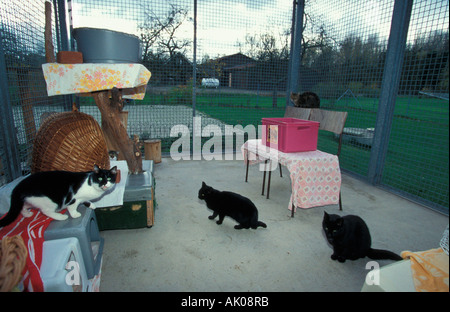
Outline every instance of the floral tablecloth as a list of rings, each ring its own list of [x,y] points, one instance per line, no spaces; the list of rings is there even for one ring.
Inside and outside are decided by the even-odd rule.
[[[142,64],[112,64],[94,63],[72,64],[46,63],[42,65],[44,76],[47,86],[47,90],[48,96],[82,93],[112,89],[114,87],[121,89],[123,98],[134,99],[143,99],[145,95],[146,86],[152,74]]]
[[[292,192],[289,204],[289,209],[292,209],[292,202],[294,203],[294,207],[305,208],[335,204],[339,204],[339,197],[341,182],[341,175],[337,156],[317,150],[316,151],[292,153],[283,153],[273,148],[267,147],[259,140],[248,140],[241,148],[246,163],[248,158],[251,164],[258,163],[268,159],[272,160],[273,164],[272,169],[276,169],[279,163],[287,167],[290,173]]]

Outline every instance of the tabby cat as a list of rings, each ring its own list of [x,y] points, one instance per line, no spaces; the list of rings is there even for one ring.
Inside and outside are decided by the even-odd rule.
[[[219,220],[215,222],[220,225],[226,216],[230,217],[240,224],[234,226],[235,229],[250,228],[255,229],[260,226],[266,228],[266,224],[258,220],[258,210],[251,200],[236,193],[225,191],[219,191],[209,186],[202,182],[202,186],[199,191],[198,196],[199,199],[205,200],[208,208],[213,210],[213,214],[208,217],[211,221],[219,215]]]
[[[316,94],[312,92],[305,92],[301,94],[299,93],[292,93],[291,91],[290,98],[294,104],[295,107],[310,108],[320,108],[320,99],[317,94]]]
[[[116,181],[117,167],[115,166],[109,170],[100,169],[97,165],[94,165],[94,170],[89,172],[48,171],[34,173],[22,180],[13,190],[11,196],[11,204],[9,212],[4,215],[0,220],[0,227],[6,226],[16,220],[20,213],[25,217],[30,217],[32,213],[29,208],[39,208],[43,214],[55,220],[66,220],[68,216],[58,212],[66,207],[72,218],[77,218],[82,215],[76,210],[80,204],[84,204],[88,207],[93,209],[97,207],[89,201],[99,198],[114,187]]]
[[[357,216],[353,215],[349,215],[341,217],[334,214],[327,214],[325,211],[322,226],[326,236],[327,240],[333,247],[333,254],[331,255],[331,259],[341,262],[345,262],[345,260],[355,260],[361,258],[368,257],[374,260],[382,260],[386,259],[395,260],[403,260],[400,256],[390,251],[371,248],[371,238],[369,230],[364,220]]]

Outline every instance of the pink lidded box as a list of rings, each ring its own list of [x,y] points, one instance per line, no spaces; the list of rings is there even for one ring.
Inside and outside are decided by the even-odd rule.
[[[293,118],[262,118],[262,144],[286,153],[313,151],[317,149],[317,140],[318,136],[319,122],[312,121]]]

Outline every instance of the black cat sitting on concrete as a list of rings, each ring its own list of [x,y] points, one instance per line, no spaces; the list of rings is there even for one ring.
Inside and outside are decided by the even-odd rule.
[[[207,185],[203,182],[198,194],[198,198],[205,201],[209,209],[213,210],[213,214],[208,218],[212,220],[219,215],[219,219],[216,223],[220,225],[226,216],[230,217],[240,224],[234,226],[235,229],[250,228],[255,229],[260,226],[266,228],[266,224],[258,220],[258,210],[251,200],[245,197],[235,193],[226,191],[219,191]]]
[[[345,260],[355,260],[361,258],[368,257],[374,260],[383,260],[388,259],[397,261],[402,259],[400,256],[390,251],[371,248],[371,238],[369,230],[364,220],[357,216],[353,215],[349,215],[341,217],[335,214],[327,214],[325,211],[322,226],[326,236],[327,240],[333,246],[333,254],[331,255],[331,259],[341,262],[345,262]]]

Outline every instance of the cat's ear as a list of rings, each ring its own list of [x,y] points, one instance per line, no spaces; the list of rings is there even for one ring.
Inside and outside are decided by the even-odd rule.
[[[324,219],[328,221],[329,219],[329,213],[328,215],[326,211],[324,211]]]
[[[205,187],[206,186],[205,182],[202,182],[202,187]]]
[[[100,169],[95,163],[94,166],[94,170],[93,170],[97,175],[99,173]]]
[[[110,172],[113,174],[117,174],[117,166],[114,166],[114,167],[110,169]]]

